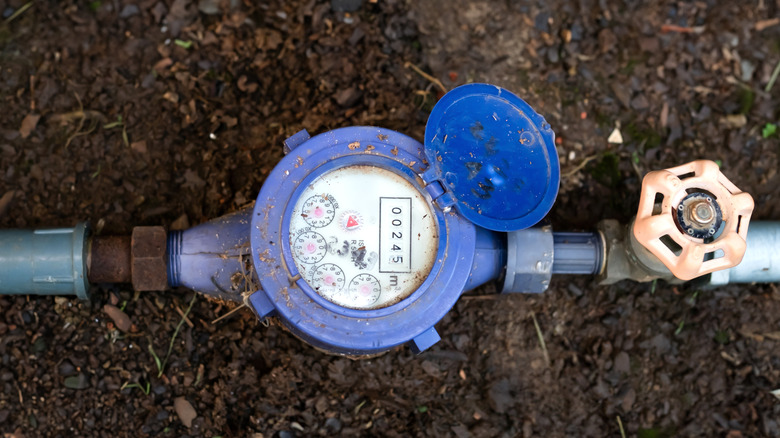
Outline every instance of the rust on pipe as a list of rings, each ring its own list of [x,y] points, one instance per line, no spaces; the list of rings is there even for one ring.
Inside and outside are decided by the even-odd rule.
[[[131,240],[130,236],[99,236],[91,238],[91,246],[88,257],[88,280],[92,283],[130,283],[132,278],[131,259]]]

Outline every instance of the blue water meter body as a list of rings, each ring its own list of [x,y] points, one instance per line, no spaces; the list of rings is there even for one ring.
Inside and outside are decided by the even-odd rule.
[[[427,125],[424,145],[402,134],[381,128],[355,127],[338,129],[310,138],[304,130],[285,141],[286,156],[276,166],[261,189],[252,213],[250,242],[254,265],[261,288],[248,298],[260,318],[276,315],[291,332],[313,345],[330,352],[351,355],[371,355],[408,343],[420,352],[440,339],[433,326],[451,309],[463,291],[500,276],[506,262],[505,235],[494,231],[514,231],[534,225],[549,212],[558,190],[559,170],[553,134],[548,124],[523,101],[500,87],[473,83],[451,91],[435,107]]]

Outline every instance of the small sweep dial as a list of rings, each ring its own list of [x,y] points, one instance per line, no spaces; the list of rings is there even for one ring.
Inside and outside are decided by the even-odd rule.
[[[304,263],[311,264],[316,263],[323,259],[327,253],[327,244],[323,236],[318,233],[312,231],[308,231],[294,238],[293,248],[299,260]]]
[[[331,299],[337,294],[342,291],[346,281],[344,271],[338,266],[331,263],[327,263],[317,267],[312,274],[311,286],[321,295]]]
[[[371,274],[359,274],[350,281],[349,288],[350,298],[356,307],[366,307],[376,302],[379,297],[381,292],[381,288],[379,280]]]
[[[301,215],[307,223],[313,227],[318,228],[324,227],[331,223],[335,216],[335,208],[332,202],[327,197],[320,195],[316,195],[308,198],[304,203],[302,207]]]

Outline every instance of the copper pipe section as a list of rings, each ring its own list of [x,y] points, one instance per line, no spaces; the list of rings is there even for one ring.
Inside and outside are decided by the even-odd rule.
[[[129,236],[98,236],[91,239],[91,246],[88,258],[88,279],[90,283],[131,283],[131,240]]]

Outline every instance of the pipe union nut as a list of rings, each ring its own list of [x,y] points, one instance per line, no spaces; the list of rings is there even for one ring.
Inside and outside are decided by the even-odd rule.
[[[134,227],[131,238],[131,274],[133,287],[137,291],[158,291],[165,290],[168,286],[166,255],[167,245],[167,235],[165,229],[160,226],[152,226],[148,227]]]

